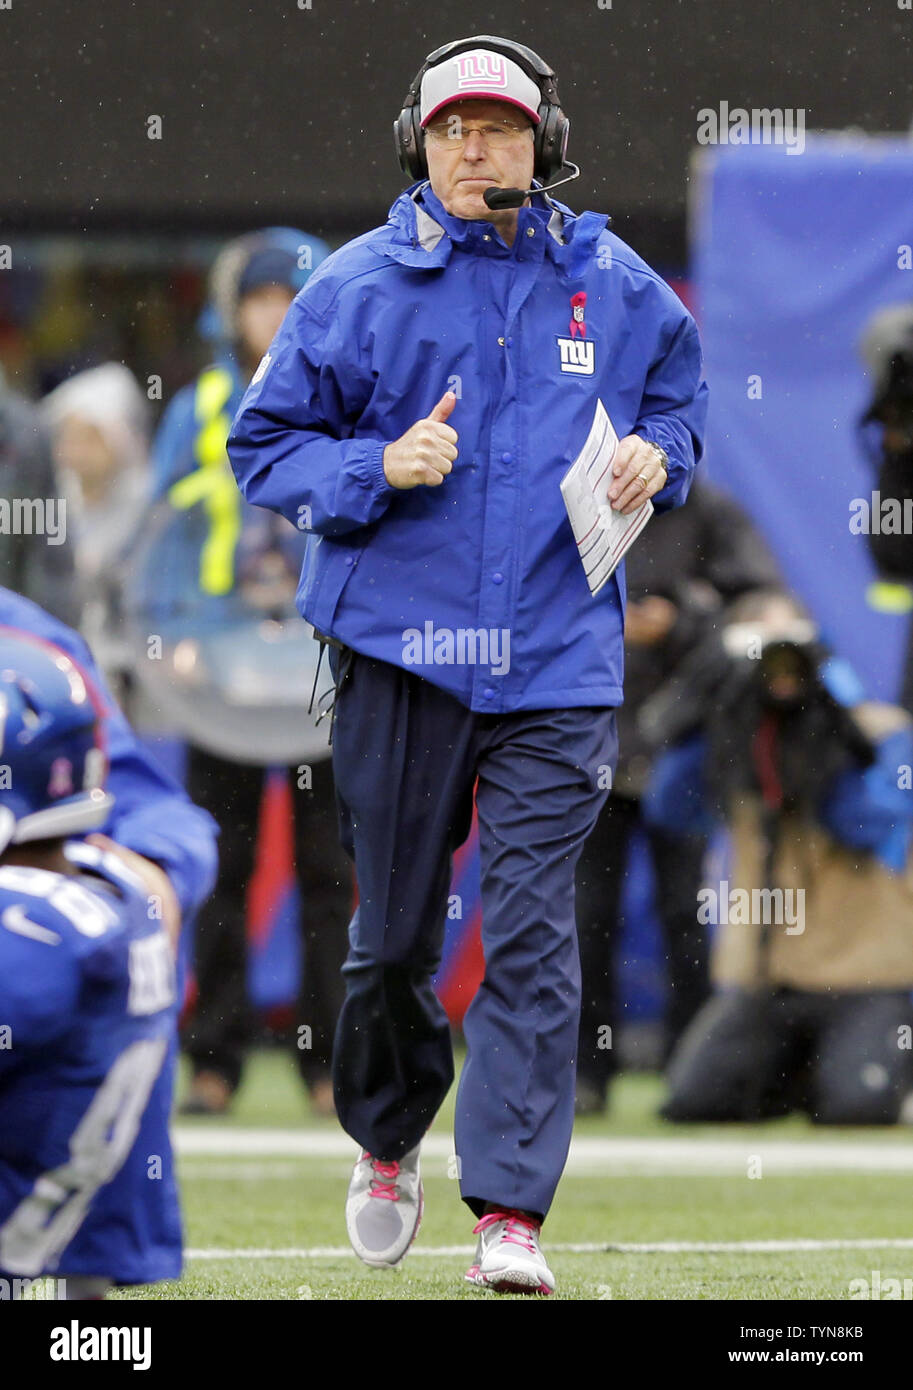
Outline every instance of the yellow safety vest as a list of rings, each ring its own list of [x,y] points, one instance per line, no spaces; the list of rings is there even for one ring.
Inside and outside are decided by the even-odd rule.
[[[193,452],[198,465],[197,469],[174,483],[167,494],[175,509],[187,510],[202,501],[209,523],[209,533],[201,550],[199,580],[201,591],[213,595],[224,595],[232,590],[235,578],[235,554],[241,530],[241,495],[229,463],[226,446],[232,420],[225,409],[234,389],[233,375],[225,368],[215,366],[201,373],[196,385],[194,413],[198,428],[194,441]]]
[[[909,614],[913,609],[913,589],[907,584],[881,580],[869,585],[866,592],[867,604],[876,611],[894,615]]]

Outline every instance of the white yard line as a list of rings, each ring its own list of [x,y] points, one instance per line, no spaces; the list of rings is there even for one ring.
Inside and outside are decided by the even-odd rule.
[[[814,1136],[801,1140],[678,1137],[618,1138],[581,1137],[573,1139],[567,1165],[568,1173],[617,1174],[745,1174],[749,1166],[763,1174],[825,1171],[913,1173],[913,1135],[898,1140],[895,1133],[884,1143],[869,1139],[841,1141]],[[352,1161],[358,1149],[342,1132],[281,1129],[210,1128],[178,1125],[173,1132],[176,1151],[183,1158],[314,1158]],[[423,1144],[424,1167],[429,1175],[448,1176],[448,1162],[454,1155],[453,1141],[445,1135],[431,1135]]]
[[[718,1242],[595,1243],[548,1243],[548,1253],[604,1254],[753,1253],[792,1253],[843,1250],[913,1249],[913,1239],[812,1239]],[[350,1246],[318,1247],[307,1248],[210,1248],[185,1250],[185,1256],[191,1260],[297,1260],[355,1258]],[[466,1257],[473,1255],[475,1246],[469,1244],[430,1247],[414,1246],[409,1253],[409,1261],[419,1258]]]

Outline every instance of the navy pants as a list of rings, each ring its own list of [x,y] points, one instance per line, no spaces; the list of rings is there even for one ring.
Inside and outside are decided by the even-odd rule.
[[[477,1216],[489,1202],[546,1216],[565,1163],[572,1130],[581,973],[574,917],[574,877],[577,858],[605,800],[617,758],[616,715],[611,708],[578,708],[485,715],[472,712],[447,693],[411,672],[361,654],[330,652],[334,675],[344,672],[336,698],[333,756],[343,846],[354,859],[360,900],[349,929],[350,950],[343,970],[347,991],[336,1031],[333,1063],[335,1098],[341,1125],[365,1149],[384,1160],[399,1159],[422,1139],[453,1082],[453,1062],[449,1023],[431,982],[441,958],[454,852],[470,831],[474,786],[479,820],[485,977],[463,1023],[468,1052],[456,1103],[455,1142],[462,1197]]]

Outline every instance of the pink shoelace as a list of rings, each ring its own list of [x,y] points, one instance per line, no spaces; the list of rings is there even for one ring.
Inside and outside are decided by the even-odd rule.
[[[495,1223],[506,1220],[506,1227],[502,1239],[505,1243],[514,1243],[536,1254],[536,1246],[534,1237],[538,1235],[541,1223],[512,1210],[503,1210],[484,1215],[473,1229],[474,1235]]]
[[[387,1163],[373,1158],[366,1150],[364,1157],[369,1158],[375,1175],[371,1181],[371,1196],[398,1202],[400,1195],[396,1186],[396,1182],[399,1172],[399,1163],[395,1161]]]

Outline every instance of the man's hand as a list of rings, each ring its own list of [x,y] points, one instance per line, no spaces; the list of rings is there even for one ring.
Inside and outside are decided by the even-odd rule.
[[[626,515],[638,510],[642,503],[666,486],[667,476],[656,450],[637,435],[629,435],[619,440],[612,468],[614,479],[608,490],[608,499],[614,510]]]
[[[457,397],[453,392],[447,390],[427,418],[419,420],[403,435],[385,448],[383,456],[385,475],[389,484],[395,488],[408,489],[421,485],[438,486],[452,469],[452,463],[457,457],[457,432],[445,423],[455,406]]]
[[[94,833],[85,837],[87,842],[120,858],[127,868],[143,881],[150,902],[155,900],[159,908],[164,927],[173,949],[176,954],[181,927],[181,908],[169,878],[158,865],[101,833]]]

